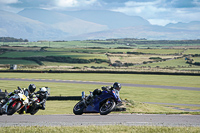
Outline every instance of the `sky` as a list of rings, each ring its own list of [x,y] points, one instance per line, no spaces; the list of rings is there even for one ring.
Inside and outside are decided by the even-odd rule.
[[[193,21],[200,21],[200,0],[0,0],[0,10],[3,10],[12,12],[16,13],[24,9],[25,8],[38,8],[50,10],[66,10],[70,11],[77,10],[107,10],[121,12],[127,15],[134,16],[140,16],[147,20],[152,24],[157,25],[161,25],[163,26],[169,23],[175,23],[182,22],[187,23]]]

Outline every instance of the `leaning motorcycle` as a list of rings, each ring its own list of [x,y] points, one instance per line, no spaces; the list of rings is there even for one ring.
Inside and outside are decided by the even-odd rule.
[[[8,99],[7,103],[3,104],[4,105],[0,104],[0,115],[5,114],[9,115],[13,115],[16,112],[21,110],[24,106],[28,104],[29,100],[28,99],[24,94],[24,90],[22,90],[19,86],[18,89],[18,93],[16,93]]]
[[[117,96],[114,90],[109,91],[107,90],[103,90],[100,95],[91,96],[94,94],[91,91],[89,96],[85,96],[85,92],[83,90],[82,95],[82,100],[77,103],[74,107],[73,109],[73,113],[76,115],[82,115],[84,113],[100,113],[100,115],[106,115],[113,111],[118,103],[119,102],[121,102],[120,98]],[[89,97],[93,97],[91,99],[87,98]]]
[[[30,113],[32,115],[36,114],[39,110],[40,109],[42,109],[40,107],[42,106],[40,102],[41,102],[41,99],[38,97],[40,97],[40,93],[34,93],[33,95],[29,97],[29,104],[23,108],[27,107],[25,108],[27,109],[23,109],[17,112],[20,114],[24,114],[23,111],[24,110],[26,110],[26,113]],[[45,96],[46,94],[47,98],[50,94],[50,88],[48,87],[43,87],[41,88],[46,88]]]
[[[26,113],[30,113],[32,115],[36,114],[39,110],[39,108],[37,108],[37,103],[41,102],[40,101],[40,99],[35,95],[31,98],[29,98],[29,102],[28,105],[23,107],[24,108],[26,108],[26,112]],[[22,109],[17,112],[20,114],[24,114],[23,110],[25,110],[25,109]]]

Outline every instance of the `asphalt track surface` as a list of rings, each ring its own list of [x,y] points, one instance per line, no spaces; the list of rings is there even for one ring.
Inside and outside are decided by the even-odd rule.
[[[29,115],[18,115],[8,116],[6,115],[0,116],[0,125],[1,127],[10,126],[78,126],[99,125],[116,125],[141,126],[196,126],[200,127],[200,115],[176,115],[154,114],[111,114],[104,116],[97,114],[85,114],[80,116],[72,115],[33,115],[35,116]]]

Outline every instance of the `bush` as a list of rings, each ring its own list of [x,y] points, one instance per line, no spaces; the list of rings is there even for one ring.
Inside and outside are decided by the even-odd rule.
[[[151,57],[148,59],[157,60],[162,60],[162,58],[158,57]]]

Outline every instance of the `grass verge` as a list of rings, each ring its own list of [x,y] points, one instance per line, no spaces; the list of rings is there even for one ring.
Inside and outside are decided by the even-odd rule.
[[[175,133],[187,133],[185,132],[193,133],[197,133],[200,131],[200,127],[173,127],[155,126],[133,126],[115,125],[97,126],[92,125],[90,126],[79,126],[65,127],[61,126],[49,127],[48,128],[44,126],[40,127],[35,126],[25,127],[21,128],[23,127],[0,127],[1,132],[4,133],[14,132],[27,133],[34,133],[38,132],[49,133],[49,132],[54,133],[69,133],[76,132],[85,133],[95,133],[93,132],[104,133],[108,132],[111,133],[127,133],[125,132],[134,133]]]

